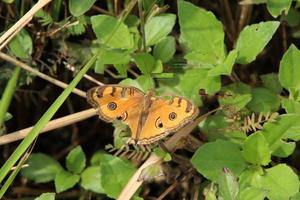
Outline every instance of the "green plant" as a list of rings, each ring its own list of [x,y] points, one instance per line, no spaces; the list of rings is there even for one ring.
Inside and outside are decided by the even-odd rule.
[[[114,3],[110,1],[100,3],[93,0],[83,1],[69,0],[68,11],[62,20],[58,15],[62,6],[61,1],[55,1],[52,10],[48,9],[40,10],[34,17],[45,31],[44,38],[49,38],[60,53],[77,69],[88,62],[48,110],[1,168],[0,175],[1,184],[15,164],[36,138],[41,130],[52,117],[90,67],[102,77],[108,77],[107,83],[117,82],[121,84],[135,86],[146,92],[155,88],[157,93],[163,95],[171,93],[188,98],[206,112],[211,107],[222,107],[198,125],[196,130],[201,130],[203,139],[196,134],[182,140],[174,146],[182,151],[165,153],[159,148],[151,150],[162,159],[147,168],[141,174],[140,181],[152,180],[164,171],[166,176],[165,180],[173,180],[175,186],[180,188],[186,196],[197,198],[196,194],[201,194],[208,199],[298,199],[300,195],[296,143],[300,138],[300,69],[299,32],[300,22],[299,1],[286,0],[282,1],[266,1],[244,0],[238,4],[224,0],[219,8],[216,2],[206,1],[204,8],[184,0],[172,1],[169,11],[164,1],[153,0],[145,1],[134,0]],[[102,152],[93,152],[87,156],[80,146],[73,148],[65,158],[65,166],[44,153],[33,153],[26,162],[29,166],[22,169],[22,176],[39,184],[54,181],[56,197],[72,189],[79,191],[78,198],[83,198],[88,193],[100,198],[117,198],[140,164],[138,150],[122,150],[130,131],[124,126],[114,121],[114,140],[111,148],[128,161]],[[8,46],[11,54],[26,61],[35,61],[37,54],[34,50],[30,32],[25,30],[20,32]],[[12,95],[10,88],[10,95],[3,95],[0,104],[0,123],[2,123]],[[4,193],[16,174],[16,170],[7,180],[1,189],[0,194]],[[36,199],[54,199],[55,193],[45,193]],[[7,85],[11,88],[16,85],[18,70]],[[139,189],[132,198],[139,199],[148,195]],[[193,186],[188,192],[180,185],[180,181]],[[176,192],[165,188],[163,184],[157,183],[163,188],[160,194]],[[144,188],[153,193],[151,186],[146,184]],[[205,90],[205,97],[201,99],[200,90]],[[108,131],[95,129],[86,132],[103,131],[103,135]],[[45,44],[42,52],[48,52]],[[235,6],[242,14],[234,11]],[[201,177],[202,183],[196,182]]]

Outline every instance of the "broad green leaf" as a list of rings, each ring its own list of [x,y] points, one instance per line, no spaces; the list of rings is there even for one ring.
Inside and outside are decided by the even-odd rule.
[[[273,35],[277,29],[280,23],[276,21],[270,21],[266,22],[261,22],[257,24],[253,24],[249,26],[246,26],[241,32],[239,36],[237,41],[236,48],[238,51],[237,63],[243,64],[247,64],[255,60],[256,56],[260,53],[271,39]]]
[[[294,127],[299,127],[300,125],[300,115],[294,114],[284,114],[286,115],[281,115],[277,118],[275,122],[269,122],[265,123],[261,132],[264,136],[265,138],[268,142],[271,150],[274,151],[279,148],[282,143],[282,139],[286,139],[286,134],[291,131]]]
[[[268,165],[271,160],[271,150],[269,149],[269,145],[265,138],[264,137],[260,132],[256,132],[248,136],[248,137],[245,141],[242,153],[245,159],[246,160],[252,164],[257,165]]]
[[[267,3],[267,8],[270,14],[275,18],[279,16],[284,10],[285,15],[287,14],[291,5],[292,1],[293,0],[268,0]]]
[[[130,59],[130,56],[128,51],[124,51],[119,49],[114,49],[110,50],[106,50],[101,54],[101,58],[100,59],[101,63],[106,64],[125,64],[129,63]]]
[[[33,200],[55,200],[55,193],[44,193],[42,194],[38,197]]]
[[[265,199],[266,195],[267,195],[267,191],[263,189],[256,187],[248,187],[244,189],[245,190],[240,191],[238,198],[238,200],[260,200]]]
[[[32,153],[27,162],[29,166],[21,170],[21,174],[27,178],[36,182],[37,183],[43,183],[48,182],[54,180],[55,177],[57,173],[58,173],[63,169],[59,163],[48,155],[40,153]]]
[[[269,90],[265,88],[255,88],[253,89],[252,90],[252,99],[247,105],[247,106],[251,111],[259,113],[262,112],[262,113],[266,113],[270,111],[277,111],[279,108],[280,104],[280,100],[278,96],[276,94]]]
[[[229,126],[229,122],[225,119],[225,117],[223,113],[217,113],[214,115],[209,116],[205,121],[204,121],[202,129],[203,129],[203,133],[209,142],[210,141],[214,141],[217,139],[224,139],[226,138],[225,133],[226,128]]]
[[[273,73],[268,73],[270,74],[261,75],[260,78],[262,79],[263,85],[266,88],[277,94],[279,94],[282,90],[281,83],[280,85],[279,79],[277,74]]]
[[[25,59],[29,59],[32,53],[33,47],[33,43],[31,38],[27,31],[24,29],[22,29],[8,44],[9,50],[17,57]]]
[[[76,148],[72,149],[72,150],[68,155],[66,158],[66,166],[68,170],[74,173],[78,173],[77,174],[81,173],[84,168],[85,168],[86,164],[86,158],[84,153],[81,147],[82,146],[77,146]]]
[[[300,71],[300,64],[299,66],[300,60],[300,52],[295,45],[292,44],[283,56],[283,57],[280,62],[279,75],[279,80],[282,86],[287,89],[290,90],[299,90],[300,88],[300,81],[299,77]]]
[[[292,200],[300,200],[300,192],[299,192],[290,199]]]
[[[275,156],[283,158],[285,158],[289,156],[294,152],[296,147],[296,143],[294,142],[286,142],[281,140],[281,141],[278,142],[278,146],[274,152],[272,152],[272,155]],[[298,133],[299,133],[299,129],[298,128]],[[299,138],[299,134],[298,135]]]
[[[145,24],[145,30],[146,46],[151,46],[158,43],[159,42],[164,38],[171,32],[174,25],[175,25],[176,15],[172,14],[164,14],[162,15],[156,16],[149,19]]]
[[[63,170],[56,175],[55,180],[55,184],[56,192],[59,193],[67,190],[73,187],[77,183],[79,182],[80,178],[80,176],[76,174],[73,174],[67,171]]]
[[[223,134],[227,139],[233,143],[237,144],[242,146],[243,145],[245,140],[247,137],[246,133],[242,131],[236,131],[224,132],[224,131],[220,134],[224,133]]]
[[[133,48],[133,40],[132,36],[129,31],[128,27],[122,22],[119,21],[115,18],[111,16],[105,15],[96,15],[91,17],[92,28],[98,39],[102,42],[109,40],[106,43],[106,45],[112,48],[129,49]]]
[[[235,200],[237,197],[239,190],[239,186],[237,180],[237,179],[228,168],[224,168],[221,174],[220,175],[218,180],[219,194],[223,199],[230,200]]]
[[[115,157],[108,162],[104,162],[100,165],[101,169],[100,171],[101,175],[101,183],[105,192],[109,197],[113,198],[117,198],[117,197],[122,190],[125,185],[136,170],[134,166],[129,162],[121,159],[117,157]]]
[[[155,73],[159,74],[163,72],[163,65],[161,61],[162,60],[157,60],[155,64],[154,68],[152,72],[152,73],[156,74]]]
[[[182,77],[179,84],[179,87],[184,95],[184,96],[193,101],[196,103],[199,102],[199,89],[204,89],[208,94],[212,94],[220,90],[221,86],[220,78],[219,76],[213,77],[207,76],[208,70],[204,69],[189,69],[191,70],[186,70],[184,75]]]
[[[219,97],[218,100],[221,106],[230,106],[236,110],[234,111],[239,111],[244,108],[250,102],[252,98],[251,94],[242,94],[230,93],[228,96],[227,93],[229,92],[225,93],[224,97]]]
[[[100,59],[97,59],[95,63],[95,68],[94,66],[95,73],[103,74],[105,69],[105,65],[102,63]]]
[[[218,64],[222,62],[225,57],[224,48],[224,33],[222,24],[217,19],[212,12],[207,11],[192,4],[186,1],[178,0],[178,13],[180,29],[180,41],[187,47],[189,52],[193,52],[194,54],[193,59],[191,56],[185,58],[188,60],[192,60],[201,64],[207,65]]]
[[[78,16],[82,15],[90,9],[96,1],[97,0],[86,0],[82,1],[76,0],[69,0],[69,8],[70,12],[72,15],[77,17]]]
[[[160,60],[164,63],[165,63],[172,59],[175,53],[176,49],[176,45],[175,38],[171,36],[167,36],[154,46],[153,52],[153,56],[157,59],[155,60]]]
[[[233,50],[231,51],[230,51],[223,63],[222,63],[211,69],[210,70],[208,73],[208,76],[228,75],[230,75],[232,70],[232,68],[236,59],[237,55],[237,50]]]
[[[101,175],[100,170],[101,170],[100,166],[92,166],[87,168],[82,172],[81,177],[81,185],[85,190],[89,190],[96,193],[104,193],[104,190],[101,184]]]
[[[154,58],[151,54],[147,53],[140,53],[132,56],[137,66],[141,71],[144,74],[149,74],[154,70],[155,64],[155,60]]]
[[[300,102],[294,101],[296,100],[287,99],[283,99],[281,100],[282,106],[288,114],[290,114],[295,113],[300,114]]]
[[[111,155],[101,151],[96,151],[98,152],[94,153],[91,159],[91,164],[95,166],[95,165],[97,166],[101,165],[102,162],[108,162],[113,159],[115,158],[115,157]]]
[[[222,91],[226,91],[225,92],[229,90],[235,93],[240,94],[251,94],[251,87],[248,85],[242,82],[235,82],[237,83],[233,83],[226,86],[222,88]]]
[[[205,144],[198,149],[192,157],[191,161],[196,170],[204,176],[209,179],[213,181],[217,181],[220,174],[224,167],[229,168],[235,175],[239,175],[246,167],[246,162],[243,158],[240,150],[238,145],[232,143],[227,141],[218,140],[215,142],[210,142]]]
[[[149,74],[147,75],[142,75],[140,76],[136,79],[139,84],[143,89],[143,91],[148,91],[155,88],[155,84],[153,79]]]
[[[266,169],[266,174],[262,179],[262,184],[264,188],[268,191],[267,195],[268,199],[277,200],[289,199],[291,197],[296,194],[299,190],[299,179],[297,175],[291,168],[284,164],[279,164],[269,169]]]
[[[264,173],[263,168],[260,168],[262,167],[255,165],[251,165],[253,166],[249,166],[246,170],[245,169],[239,177],[239,181],[240,191],[242,191],[247,188],[251,186],[261,188],[261,180]]]

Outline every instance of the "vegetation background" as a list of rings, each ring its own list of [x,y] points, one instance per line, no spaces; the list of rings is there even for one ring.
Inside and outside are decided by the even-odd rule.
[[[2,33],[0,39],[0,90],[1,94],[0,111],[0,163],[0,199],[37,199],[41,200],[64,199],[172,199],[279,199],[300,199],[299,186],[299,148],[296,143],[300,138],[300,0],[243,0],[239,1],[219,0],[177,0],[108,0],[104,1],[82,0],[41,0],[37,2],[29,0],[1,0],[0,5],[0,24]],[[107,124],[94,117],[96,113],[86,102],[85,93],[92,86],[112,83],[135,86],[146,92],[155,87],[157,95],[172,94],[185,96],[199,106],[202,114],[217,108],[216,112],[205,119],[199,118],[200,123],[192,123],[175,136],[181,142],[171,143],[174,136],[165,140],[168,148],[175,151],[168,154],[157,146],[151,146],[151,152],[135,147],[121,149],[130,134],[127,127],[120,123]],[[38,136],[46,125],[48,132]],[[130,185],[135,185],[136,189],[125,191]],[[143,170],[140,166],[144,162],[149,163]]]

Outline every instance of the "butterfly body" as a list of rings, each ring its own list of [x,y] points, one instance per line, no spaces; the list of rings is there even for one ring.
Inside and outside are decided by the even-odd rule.
[[[152,91],[147,94],[144,93],[140,90],[134,87],[115,85],[104,85],[106,86],[101,86],[90,89],[87,93],[87,101],[96,108],[99,114],[99,118],[107,122],[111,122],[116,119],[124,121],[130,128],[132,133],[131,138],[138,144],[150,144],[166,136],[171,132],[175,132],[192,120],[198,115],[198,108],[195,106],[188,100],[182,97],[175,96],[168,100],[154,96],[154,92]]]

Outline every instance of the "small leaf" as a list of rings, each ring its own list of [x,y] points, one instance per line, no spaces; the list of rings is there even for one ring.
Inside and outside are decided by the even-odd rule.
[[[140,76],[136,79],[139,84],[143,89],[143,91],[148,91],[152,89],[154,89],[155,85],[153,78],[149,75],[142,75]]]
[[[70,13],[74,16],[78,16],[82,15],[90,9],[96,1],[97,0],[86,0],[82,1],[74,0],[69,0],[69,7]]]
[[[43,183],[48,182],[54,180],[55,177],[57,173],[58,173],[63,169],[59,163],[48,155],[40,153],[32,153],[27,162],[29,166],[21,170],[21,174],[27,178],[31,180],[33,180],[37,183]]]
[[[156,16],[149,19],[145,24],[145,30],[146,46],[150,46],[156,44],[161,40],[167,36],[171,31],[174,25],[175,25],[176,15],[172,14],[164,14],[162,15]]]
[[[91,17],[91,21],[93,30],[95,33],[97,38],[103,43],[107,41],[106,45],[112,48],[128,49],[133,48],[133,40],[132,36],[129,31],[128,27],[122,22],[119,21],[115,18],[111,16],[105,15],[96,15]]]
[[[260,78],[262,79],[264,87],[265,87],[271,91],[277,94],[279,94],[282,90],[282,88],[279,81],[278,75],[274,73],[268,73],[270,74],[261,75]]]
[[[225,56],[224,49],[224,33],[222,24],[217,19],[212,12],[207,11],[192,4],[186,1],[178,0],[178,13],[180,29],[180,40],[188,49],[189,53],[193,52],[196,58],[198,63],[202,63],[203,65],[210,64],[214,64],[219,63],[223,61]]]
[[[73,187],[77,183],[79,182],[80,178],[80,176],[76,174],[73,174],[67,171],[63,170],[61,172],[56,175],[55,180],[55,184],[56,192],[59,193],[69,189]]]
[[[72,150],[68,155],[66,158],[66,166],[68,170],[74,173],[81,173],[84,168],[85,168],[86,164],[86,160],[85,155],[81,147],[82,146],[78,146]]]
[[[87,168],[82,172],[81,177],[81,185],[85,190],[89,190],[96,193],[104,193],[104,190],[101,184],[101,179],[100,166],[92,166]]]
[[[291,5],[292,1],[293,0],[279,0],[281,1],[275,0],[268,0],[267,3],[267,8],[271,15],[275,18],[277,17],[284,11],[285,14],[287,14]]]
[[[38,197],[33,200],[55,200],[55,193],[44,193],[42,194]]]
[[[129,162],[121,159],[117,157],[113,157],[110,161],[106,162],[104,162],[100,165],[101,169],[100,171],[101,175],[101,183],[105,192],[109,197],[113,198],[117,198],[117,197],[122,190],[125,185],[136,170],[134,166]]]
[[[288,114],[297,113],[295,114],[300,114],[300,102],[294,101],[296,100],[287,99],[283,99],[281,100],[282,106]]]
[[[299,66],[300,60],[300,52],[295,45],[292,44],[283,56],[283,57],[280,62],[279,75],[279,80],[282,86],[287,89],[290,90],[299,90],[300,88],[300,81],[299,77],[300,71],[300,64]]]
[[[20,58],[27,59],[29,59],[32,53],[33,47],[33,43],[31,38],[27,31],[25,29],[21,29],[21,31],[9,42],[8,47],[9,45],[9,50],[16,56]]]
[[[141,71],[144,74],[150,74],[153,70],[155,66],[155,60],[153,56],[151,54],[147,53],[140,53],[132,56],[134,60],[137,65],[137,66]]]
[[[266,113],[270,111],[275,111],[279,109],[280,104],[280,100],[278,96],[276,94],[265,88],[255,88],[253,89],[252,90],[252,99],[247,105],[247,106],[251,111],[259,113],[259,112]]]
[[[268,199],[277,200],[288,199],[294,195],[299,191],[299,186],[300,186],[298,177],[295,173],[291,168],[284,164],[279,164],[269,169],[266,169],[266,175],[262,177],[262,184],[264,188],[268,191],[267,195]]]
[[[265,199],[266,195],[267,195],[267,191],[263,189],[255,187],[247,187],[247,188],[243,190],[239,193],[238,200],[260,200]]]
[[[154,46],[153,52],[153,56],[157,59],[155,60],[160,60],[164,63],[165,63],[171,60],[173,57],[175,53],[176,49],[176,45],[175,38],[171,36],[167,36]]]
[[[264,137],[260,132],[256,132],[256,133],[251,134],[246,140],[244,144],[243,151],[244,152],[242,152],[245,159],[246,160],[251,163],[255,165],[268,165],[271,159],[271,151],[269,148],[269,147],[268,143]]]
[[[231,50],[228,55],[224,61],[224,62],[211,69],[208,73],[208,76],[228,75],[230,75],[232,70],[232,68],[236,59],[237,55],[237,50]]]
[[[204,176],[209,179],[213,181],[217,181],[222,170],[225,167],[229,168],[235,175],[239,175],[246,167],[246,163],[242,156],[241,152],[239,149],[238,145],[232,143],[227,141],[218,140],[215,142],[210,142],[205,144],[198,149],[192,157],[191,161],[196,170]]]
[[[157,177],[162,176],[164,175],[162,169],[161,164],[159,163],[156,163],[152,164],[143,169],[139,176],[138,181],[150,181]]]
[[[249,26],[246,26],[241,32],[239,36],[237,41],[236,48],[238,51],[237,63],[243,64],[247,64],[255,60],[256,56],[260,53],[271,39],[273,35],[277,29],[280,23],[276,21],[270,21],[266,22],[261,22],[257,24],[253,24]]]
[[[222,171],[217,183],[218,183],[220,195],[223,199],[229,199],[233,200],[236,199],[239,191],[239,186],[237,180],[237,179],[228,168],[224,168],[223,171]]]

